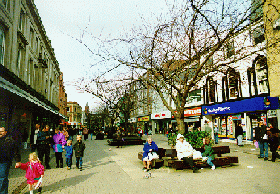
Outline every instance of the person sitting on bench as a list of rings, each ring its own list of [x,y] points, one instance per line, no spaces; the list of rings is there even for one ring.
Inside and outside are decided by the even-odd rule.
[[[143,169],[145,172],[150,170],[150,165],[151,167],[152,161],[153,159],[157,159],[159,158],[156,152],[158,151],[158,147],[154,141],[153,142],[151,137],[148,137],[147,139],[147,143],[144,144],[142,161],[143,161],[144,168]]]
[[[185,140],[184,141],[184,136],[180,134],[178,134],[177,137],[177,141],[176,146],[177,156],[179,160],[183,160],[185,164],[189,165],[192,169],[194,174],[195,173],[199,173],[199,172],[196,168],[193,161],[193,153],[194,151],[191,145]]]

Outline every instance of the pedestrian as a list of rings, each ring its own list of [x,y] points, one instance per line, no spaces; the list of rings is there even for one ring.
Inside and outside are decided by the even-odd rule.
[[[83,130],[84,140],[86,141],[88,138],[88,134],[89,130],[85,127]]]
[[[21,163],[20,167],[21,169],[26,171],[26,175],[25,176],[27,179],[27,183],[29,186],[29,188],[30,194],[33,194],[33,191],[36,186],[37,185],[39,180],[44,177],[44,167],[41,163],[36,153],[34,152],[29,154],[29,162],[25,163]],[[42,187],[40,186],[38,190],[38,194],[42,192]]]
[[[72,140],[67,140],[67,146],[65,146],[64,150],[65,148],[66,153],[65,158],[66,156],[66,161],[67,169],[70,170],[72,165],[72,159],[73,153]]]
[[[219,129],[217,124],[215,124],[214,129],[214,136],[215,144],[218,144],[218,137]]]
[[[37,148],[37,135],[40,130],[40,124],[36,124],[35,127],[34,135],[33,138],[34,136],[33,140],[33,144],[31,146],[31,152],[35,152]]]
[[[205,157],[206,161],[207,159],[207,164],[210,165],[211,169],[214,170],[215,170],[215,166],[212,162],[212,160],[214,160],[213,149],[210,145],[209,146],[210,142],[209,138],[204,138],[203,141],[204,146],[203,147],[205,151],[202,153],[202,157]]]
[[[279,158],[280,160],[280,157],[277,151],[279,144],[279,129],[273,127],[272,124],[267,125],[269,126],[268,133],[269,139],[268,143],[269,141],[270,150],[272,153],[272,160],[270,161],[275,162],[276,158]]]
[[[12,163],[14,157],[16,161],[16,165],[15,168],[19,167],[21,165],[20,160],[21,162],[20,150],[18,142],[12,139],[12,137],[7,135],[7,131],[4,127],[0,127],[0,193],[3,194],[8,194],[8,190],[9,180],[8,178],[10,167]]]
[[[81,135],[77,135],[77,141],[74,145],[73,148],[75,152],[76,162],[76,167],[78,170],[79,168],[81,172],[82,171],[82,167],[83,161],[82,159],[84,155],[84,151],[86,147],[84,143],[82,141],[82,137]]]
[[[262,120],[261,119],[258,123],[258,128],[257,126],[254,130],[254,144],[257,140],[260,151],[260,156],[259,154],[258,158],[264,158],[265,161],[268,160],[268,140],[267,129]]]
[[[237,141],[237,145],[239,146],[243,146],[242,139],[243,141],[243,129],[241,123],[242,122],[238,122],[235,129],[235,137]]]
[[[209,135],[210,138],[212,138],[212,128],[210,126],[210,122],[209,121],[205,121],[204,131],[206,131]]]
[[[50,158],[50,146],[51,142],[50,141],[52,137],[49,130],[49,126],[47,124],[44,129],[39,131],[37,135],[37,143],[38,157],[42,162],[45,156],[45,163],[46,169],[51,169],[50,164],[49,166]]]
[[[57,127],[55,130],[55,136],[54,134],[53,139],[54,143],[53,148],[55,152],[56,162],[56,168],[63,168],[63,159],[62,154],[64,146],[66,143],[65,137],[62,132],[61,133]]]
[[[69,136],[69,134],[66,127],[63,127],[62,132],[64,136],[66,141],[68,140]]]

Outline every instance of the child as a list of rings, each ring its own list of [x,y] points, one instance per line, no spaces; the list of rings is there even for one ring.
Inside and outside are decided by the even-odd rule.
[[[58,130],[60,129],[55,129],[55,135],[53,136],[53,140],[55,144],[54,146],[53,144],[54,152],[55,150],[56,164],[56,168],[63,168],[63,159],[62,154],[64,146],[66,143],[65,136]]]
[[[73,148],[75,152],[76,162],[76,166],[78,170],[79,168],[81,172],[82,170],[82,162],[83,164],[82,158],[84,155],[85,145],[82,141],[82,135],[77,135],[77,142],[75,143]]]
[[[206,157],[207,161],[207,162],[211,167],[212,170],[215,170],[215,166],[212,162],[212,160],[214,160],[213,150],[211,146],[210,145],[209,146],[210,142],[209,138],[204,138],[203,141],[205,151],[202,155],[202,157]]]
[[[66,158],[66,161],[67,169],[70,170],[72,165],[72,159],[73,153],[72,140],[68,140],[67,142],[67,146],[65,146],[66,156],[65,154]]]
[[[21,164],[20,168],[26,171],[26,175],[25,176],[27,179],[27,183],[29,186],[29,188],[30,194],[33,194],[33,187],[35,187],[38,182],[38,180],[44,176],[44,167],[39,160],[37,154],[34,152],[29,154],[29,162],[25,163],[21,163]],[[42,189],[42,187],[39,187],[38,192],[39,193],[41,193]]]

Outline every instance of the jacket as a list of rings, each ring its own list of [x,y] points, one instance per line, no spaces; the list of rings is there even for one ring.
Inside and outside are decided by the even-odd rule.
[[[267,135],[267,130],[266,126],[262,125],[261,127],[256,127],[255,130],[255,135],[254,140],[256,140],[260,142],[268,141],[269,140],[264,140],[263,138],[266,133]]]
[[[152,149],[152,151],[157,152],[158,151],[158,147],[154,141],[152,141],[150,145],[148,142],[144,144],[144,146],[143,151],[144,151],[142,159],[143,161],[143,158],[147,157],[149,152],[151,152],[148,150]]]
[[[66,152],[66,153],[65,157],[68,158],[72,158],[73,154],[73,146],[71,145],[69,146],[65,146],[65,148],[64,148]]]
[[[205,145],[204,149],[205,149],[204,153],[202,153],[202,157],[211,157],[212,159],[213,160],[214,160],[213,149],[210,145]]]
[[[20,168],[26,171],[26,175],[25,176],[27,179],[27,183],[30,184],[31,184],[38,181],[38,179],[42,176],[40,175],[44,175],[44,167],[39,161],[35,162],[30,162],[30,161],[26,163],[21,163],[21,167]]]
[[[78,141],[74,144],[73,148],[75,152],[75,157],[83,157],[84,155],[84,151],[86,147],[84,143],[82,141]]]
[[[12,163],[13,158],[15,157],[16,162],[20,162],[21,160],[20,152],[19,148],[19,144],[15,140],[14,141],[12,137],[8,136],[3,136],[5,137],[0,138],[0,163]]]
[[[60,132],[58,133],[53,136],[53,139],[55,144],[53,146],[55,152],[63,152],[63,147],[66,143],[65,136],[61,133]]]
[[[37,144],[50,144],[51,142],[50,143],[50,138],[47,139],[46,137],[48,136],[52,136],[51,135],[49,131],[38,131],[37,136]]]
[[[180,161],[183,157],[189,157],[193,155],[193,151],[194,151],[191,145],[185,140],[184,139],[183,143],[179,141],[177,141],[176,146],[177,156]]]

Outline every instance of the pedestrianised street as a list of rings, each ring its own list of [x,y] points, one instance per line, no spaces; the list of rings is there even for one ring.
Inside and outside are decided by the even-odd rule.
[[[224,142],[220,141],[218,145],[229,145],[231,150],[230,156],[238,156],[239,160],[238,164],[233,166],[224,168],[218,167],[214,170],[207,168],[200,169],[200,173],[192,173],[191,169],[177,170],[166,167],[151,170],[151,178],[146,179],[144,178],[147,173],[142,170],[142,162],[138,159],[137,154],[143,149],[143,145],[134,145],[117,148],[114,146],[109,146],[106,139],[102,140],[89,140],[85,141],[86,147],[83,170],[75,169],[74,163],[71,170],[67,170],[66,167],[56,169],[54,154],[51,154],[51,165],[52,169],[45,171],[45,176],[43,184],[43,193],[71,193],[75,194],[80,193],[84,194],[88,193],[245,193],[279,193],[280,187],[279,181],[280,177],[280,160],[276,160],[276,162],[266,161],[257,157],[259,150],[254,148],[253,144],[245,144],[244,147],[239,147],[233,142]],[[10,178],[10,193],[14,189],[19,187],[22,182],[26,182],[22,171],[17,169],[11,169]],[[170,148],[167,142],[167,137],[157,134],[153,136],[153,140],[162,148]],[[26,186],[20,193],[26,194],[30,192]],[[73,156],[73,163],[75,159]]]

